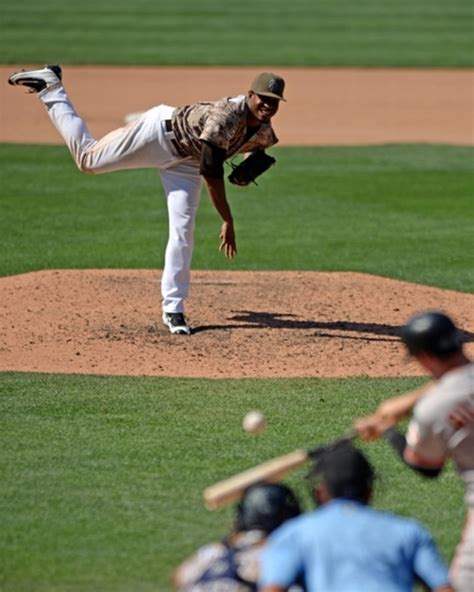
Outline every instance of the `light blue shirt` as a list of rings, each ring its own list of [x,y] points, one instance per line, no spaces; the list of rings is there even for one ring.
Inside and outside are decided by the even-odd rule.
[[[416,521],[376,510],[368,506],[348,500],[338,499],[326,504],[317,510],[300,516],[285,523],[271,535],[263,553],[263,561],[260,585],[276,585],[287,587],[302,575],[309,592],[412,592],[416,575],[432,589],[448,583],[448,571],[428,531]]]

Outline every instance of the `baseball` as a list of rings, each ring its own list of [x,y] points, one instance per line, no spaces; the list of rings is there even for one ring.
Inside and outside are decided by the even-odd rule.
[[[254,410],[249,412],[244,416],[242,424],[244,430],[249,433],[254,434],[258,434],[264,431],[266,426],[266,420],[264,415],[260,411]]]

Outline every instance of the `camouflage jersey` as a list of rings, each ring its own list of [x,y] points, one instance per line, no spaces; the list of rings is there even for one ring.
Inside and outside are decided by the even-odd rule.
[[[189,156],[200,161],[201,153],[201,142],[206,141],[226,151],[226,160],[238,153],[251,152],[260,149],[265,149],[279,142],[270,123],[264,123],[254,130],[248,131],[247,124],[248,107],[245,94],[235,97],[229,97],[213,102],[201,102],[175,109],[172,116],[172,128],[181,156]]]

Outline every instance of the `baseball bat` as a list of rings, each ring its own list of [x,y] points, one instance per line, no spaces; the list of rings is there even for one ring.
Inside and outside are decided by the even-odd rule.
[[[274,482],[301,466],[311,458],[316,458],[321,452],[342,442],[352,440],[358,435],[354,430],[345,435],[322,446],[310,449],[297,449],[289,453],[271,459],[233,476],[218,482],[206,488],[203,493],[204,505],[210,510],[216,510],[240,499],[243,493],[249,486],[262,482]]]

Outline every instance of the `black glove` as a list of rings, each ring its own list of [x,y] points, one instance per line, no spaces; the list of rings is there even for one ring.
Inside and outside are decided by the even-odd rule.
[[[272,157],[268,155],[262,149],[252,153],[239,164],[235,165],[231,164],[233,166],[233,170],[227,179],[232,183],[239,186],[246,186],[252,182],[256,184],[255,179],[266,171],[271,166],[275,164],[276,160]]]

